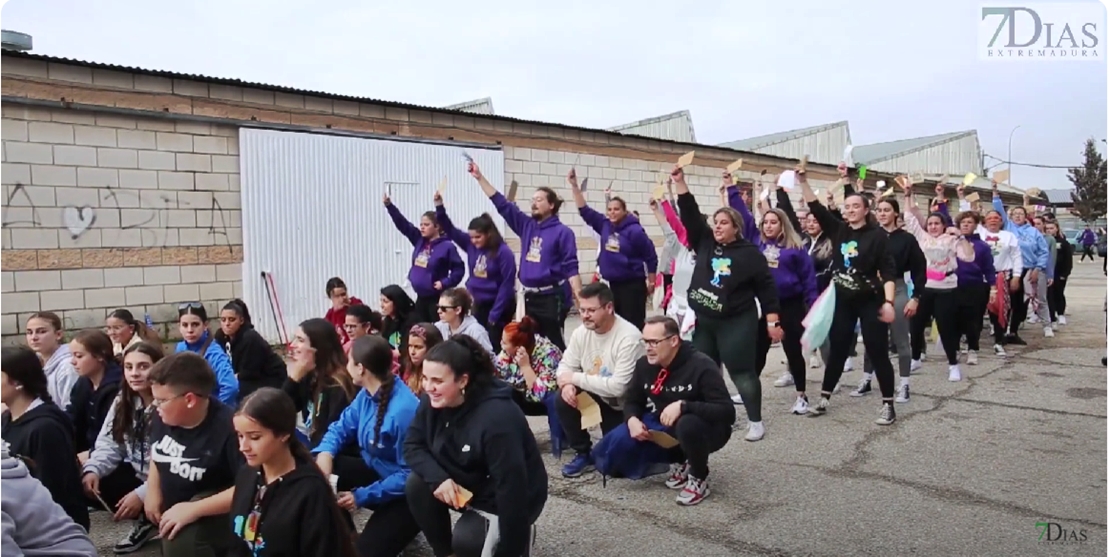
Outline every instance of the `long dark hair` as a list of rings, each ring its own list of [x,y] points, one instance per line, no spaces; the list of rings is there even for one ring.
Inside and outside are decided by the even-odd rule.
[[[307,464],[326,481],[321,471],[315,466],[313,456],[296,435],[297,415],[295,404],[288,394],[279,389],[271,387],[262,387],[245,397],[240,404],[237,414],[249,418],[272,432],[275,437],[288,436],[287,444],[291,454],[298,464]],[[348,523],[334,497],[327,497],[327,505],[332,517],[331,523],[337,524],[340,531],[339,541],[342,557],[355,557],[356,555]]]
[[[380,438],[380,433],[396,381],[396,377],[392,372],[392,348],[384,338],[374,335],[369,335],[358,338],[354,341],[351,348],[351,360],[355,363],[360,365],[382,383],[378,393],[379,400],[372,443],[377,444]]]
[[[487,213],[484,213],[472,219],[469,224],[468,229],[486,236],[486,244],[485,249],[488,254],[492,255],[496,255],[501,246],[504,244],[504,240],[492,217]]]
[[[115,354],[113,344],[110,338],[103,330],[97,329],[86,329],[79,332],[73,337],[72,341],[77,343],[84,347],[88,354],[101,362],[105,372],[113,365],[118,365],[118,361]]]
[[[321,318],[312,318],[300,323],[300,327],[315,352],[314,368],[311,373],[313,386],[311,400],[316,402],[324,389],[336,385],[341,387],[350,401],[356,391],[352,381],[346,370],[347,358],[340,339],[333,325],[329,322]],[[316,404],[313,410],[318,413],[321,409]],[[313,419],[313,430],[317,424],[317,420]]]
[[[221,311],[233,311],[243,322],[239,330],[240,333],[249,328],[253,328],[253,324],[246,303],[242,300],[237,298],[228,302],[223,306]],[[221,345],[225,344],[231,340],[223,331],[220,327],[214,334],[215,340]]]
[[[133,442],[144,443],[144,431],[152,413],[144,411],[145,415],[136,423],[136,409],[134,399],[139,393],[135,392],[126,380],[121,382],[120,389],[113,419],[111,432],[112,438],[121,445],[125,440],[126,436],[130,431]],[[144,341],[132,345],[124,351],[122,359],[126,361],[126,356],[132,353],[140,353],[150,357],[152,365],[157,363],[165,356],[159,344],[152,344]]]
[[[117,309],[108,315],[107,319],[117,319],[125,323],[132,331],[132,336],[137,336],[143,341],[154,343],[161,343],[161,339],[155,331],[148,327],[145,322],[136,320],[132,313],[126,309]]]
[[[414,301],[409,296],[400,286],[394,284],[382,287],[380,294],[391,301],[393,305],[393,316],[383,315],[382,336],[387,339],[395,333],[400,333],[401,337],[397,347],[399,349],[404,348],[407,332],[406,328],[415,307]]]
[[[49,403],[52,399],[49,394],[43,363],[31,348],[24,346],[16,346],[12,347],[3,347],[0,351],[0,367],[10,382],[15,383],[22,387],[21,391],[32,400],[37,398]]]
[[[464,375],[469,376],[467,388],[473,391],[481,391],[489,388],[494,381],[496,370],[487,350],[471,337],[463,334],[456,334],[429,350],[425,358],[425,362],[434,362],[446,365],[451,371],[456,379]]]
[[[401,354],[401,364],[402,376],[406,383],[414,393],[419,393],[422,389],[421,385],[423,376],[422,372],[423,362],[418,370],[412,362],[408,348],[408,336],[418,336],[424,340],[427,352],[423,361],[428,361],[426,356],[432,348],[444,342],[444,338],[434,324],[425,322],[415,324],[410,330],[405,332],[403,344],[405,348]]]

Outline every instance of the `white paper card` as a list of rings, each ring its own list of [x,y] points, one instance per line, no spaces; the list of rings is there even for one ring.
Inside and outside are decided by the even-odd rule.
[[[795,173],[792,169],[781,173],[778,179],[777,185],[783,188],[788,190],[793,188],[795,184]]]

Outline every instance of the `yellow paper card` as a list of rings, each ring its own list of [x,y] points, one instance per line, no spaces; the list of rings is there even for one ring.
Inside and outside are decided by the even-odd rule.
[[[653,191],[652,195],[654,200],[658,201],[664,198],[665,192],[665,187],[661,184],[657,184]]]
[[[1038,187],[1033,187],[1026,190],[1026,194],[1032,197],[1040,197],[1043,193]]]
[[[971,193],[965,196],[965,200],[970,203],[978,202],[980,199],[980,195],[976,192]]]
[[[677,163],[680,168],[684,168],[684,167],[689,165],[693,162],[695,155],[695,151],[690,151],[678,159]]]
[[[437,192],[442,195],[444,192],[447,185],[447,177],[445,176],[441,181],[439,184],[437,188]]]
[[[911,179],[913,184],[923,183],[925,180],[924,174],[919,172],[912,175]]]
[[[726,169],[730,173],[734,173],[742,168],[743,159],[739,159],[728,165]]]
[[[595,400],[584,392],[577,395],[577,406],[581,416],[581,429],[586,430],[599,425],[602,423],[601,409]]]
[[[456,504],[456,508],[459,509],[463,508],[473,497],[473,493],[461,486],[458,486],[458,490]]]
[[[978,177],[973,173],[967,173],[963,179],[963,185],[967,186],[973,183]]]
[[[650,433],[652,442],[653,442],[665,449],[670,449],[679,445],[678,440],[666,433],[661,431],[651,430]]]
[[[1010,171],[1006,169],[997,172],[993,174],[992,179],[999,183],[1005,183],[1010,177]]]
[[[799,168],[802,172],[806,171],[809,160],[809,155],[803,155],[798,164]]]

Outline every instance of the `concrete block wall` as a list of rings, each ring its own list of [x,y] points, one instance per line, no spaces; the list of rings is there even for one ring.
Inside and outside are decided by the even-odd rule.
[[[107,313],[117,308],[129,308],[138,318],[149,313],[165,337],[169,323],[171,336],[176,336],[176,308],[182,301],[205,301],[211,315],[227,300],[241,295],[242,240],[237,127],[118,116],[105,113],[30,107],[7,102],[2,109],[2,180],[4,191],[2,242],[2,333],[6,342],[19,341],[28,315],[39,310],[59,313],[70,330],[102,326]]]

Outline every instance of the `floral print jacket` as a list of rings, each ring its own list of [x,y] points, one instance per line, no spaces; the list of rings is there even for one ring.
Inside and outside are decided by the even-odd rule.
[[[526,400],[532,402],[542,402],[546,395],[557,390],[556,372],[562,357],[561,351],[548,339],[540,335],[535,335],[535,347],[531,355],[531,365],[537,376],[532,388],[528,389],[524,376],[510,354],[501,349],[495,360],[495,366],[499,377],[511,385],[515,390],[524,392]]]

